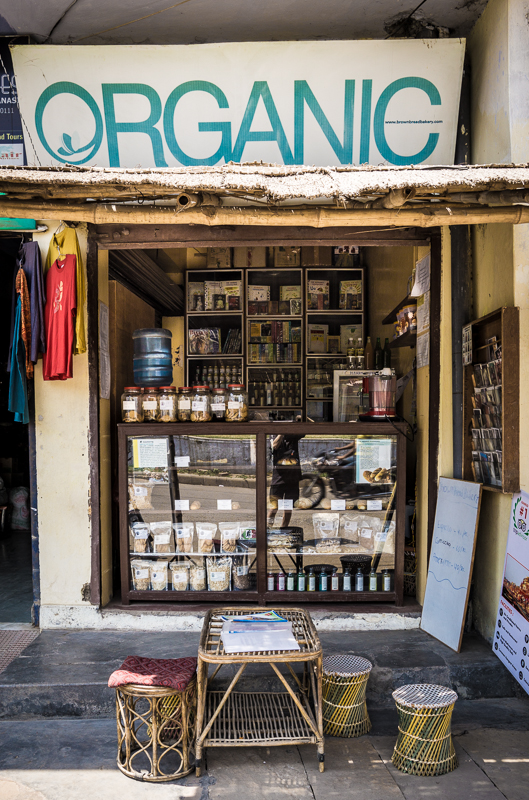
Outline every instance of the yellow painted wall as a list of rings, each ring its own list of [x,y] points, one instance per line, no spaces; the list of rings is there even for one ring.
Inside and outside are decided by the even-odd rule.
[[[112,542],[111,451],[110,400],[99,398],[99,412],[100,416],[99,431],[100,457],[100,543],[101,580],[101,603],[104,607],[112,598]],[[108,273],[108,251],[98,250],[98,293],[99,301],[104,303],[108,308],[109,300]]]
[[[162,326],[171,331],[172,335],[173,373],[173,380],[172,384],[177,387],[185,385],[184,365],[185,345],[184,337],[185,331],[184,317],[162,317]]]
[[[88,358],[87,353],[73,356],[73,378],[65,381],[42,381],[42,359],[35,368],[36,460],[37,471],[40,554],[41,601],[42,606],[59,604],[73,606],[90,604],[82,596],[83,586],[89,585],[91,572],[90,481],[88,440],[89,428]],[[59,225],[59,221],[43,220],[48,227],[48,232],[34,234],[34,238],[39,244],[44,263],[52,235]],[[78,225],[77,233],[82,251],[86,254],[87,226]]]

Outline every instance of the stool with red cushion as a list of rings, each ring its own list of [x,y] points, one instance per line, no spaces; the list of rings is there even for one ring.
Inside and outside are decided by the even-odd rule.
[[[144,781],[156,782],[167,781],[187,775],[194,769],[194,752],[196,713],[196,671],[197,659],[193,657],[174,659],[157,659],[129,656],[109,678],[108,686],[116,689],[116,702],[118,741],[117,767],[127,776]]]

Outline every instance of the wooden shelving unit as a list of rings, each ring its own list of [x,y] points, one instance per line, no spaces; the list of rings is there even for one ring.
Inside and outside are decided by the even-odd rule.
[[[406,347],[416,347],[417,335],[416,331],[407,331],[406,333],[396,338],[389,341],[389,347],[392,349]]]

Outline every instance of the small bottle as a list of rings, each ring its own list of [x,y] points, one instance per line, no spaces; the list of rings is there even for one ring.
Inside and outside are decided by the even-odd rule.
[[[368,336],[364,351],[365,369],[368,370],[372,370],[374,367],[374,354],[373,347],[371,342],[371,338],[372,337]]]
[[[334,591],[338,591],[339,589],[339,578],[337,570],[337,568],[335,567],[331,577],[331,590]]]
[[[343,575],[343,591],[351,591],[352,587],[351,582],[351,576],[350,572],[348,568],[346,568]]]
[[[363,343],[362,338],[358,337],[356,345],[356,368],[362,371],[365,367],[365,357]]]
[[[355,590],[361,592],[365,591],[364,590],[364,576],[360,567],[359,566],[355,577]]]
[[[377,337],[376,342],[374,354],[374,369],[378,371],[383,368],[383,351],[381,346],[380,337]]]
[[[316,591],[316,576],[312,567],[311,567],[309,571],[308,578],[308,591]]]
[[[274,572],[270,571],[267,576],[267,590],[270,591],[274,591],[275,587],[275,577]]]
[[[347,351],[346,352],[347,355],[348,369],[355,369],[356,365],[356,350],[355,341],[352,337],[348,339]]]
[[[369,577],[369,591],[377,591],[377,576],[375,571],[372,567]]]
[[[383,368],[391,368],[391,350],[389,344],[389,338],[386,338],[383,353]]]
[[[391,591],[391,577],[389,572],[387,569],[383,570],[383,591],[387,591],[387,592]]]
[[[297,591],[304,592],[306,589],[306,578],[305,573],[302,568],[297,574]]]
[[[285,573],[282,571],[278,573],[277,578],[277,590],[280,591],[285,591],[286,583],[286,578]]]
[[[295,591],[296,575],[295,571],[290,569],[287,574],[286,585],[286,590],[289,591]]]
[[[326,570],[322,570],[320,574],[319,589],[321,591],[327,591],[328,589],[328,578]]]

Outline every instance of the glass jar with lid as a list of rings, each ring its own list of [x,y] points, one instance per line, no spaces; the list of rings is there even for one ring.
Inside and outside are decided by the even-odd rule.
[[[121,397],[122,419],[123,422],[143,422],[144,418],[142,403],[142,391],[140,387],[133,386],[135,387],[124,387],[123,393]]]
[[[211,406],[212,415],[214,420],[223,421],[225,417],[227,398],[228,391],[224,388],[217,387],[213,391]]]
[[[160,422],[175,422],[177,419],[177,403],[176,388],[172,386],[167,386],[165,387],[160,387],[159,401],[160,415]]]
[[[232,422],[240,422],[248,420],[248,395],[243,384],[230,384],[228,387],[227,408],[226,410],[225,421]]]
[[[191,406],[193,391],[192,387],[179,387],[178,402],[178,422],[189,422],[191,419]]]
[[[208,422],[212,420],[211,401],[211,393],[208,386],[203,385],[194,387],[191,404],[191,422]]]
[[[160,417],[159,396],[159,392],[158,388],[152,387],[145,387],[143,390],[142,401],[142,405],[144,418],[144,422],[155,422],[159,421]]]

